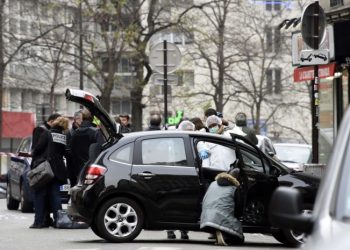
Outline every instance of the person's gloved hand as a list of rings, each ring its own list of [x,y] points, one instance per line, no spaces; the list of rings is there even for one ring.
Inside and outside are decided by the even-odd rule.
[[[199,153],[199,157],[203,160],[209,158],[209,154],[208,150],[201,150]]]

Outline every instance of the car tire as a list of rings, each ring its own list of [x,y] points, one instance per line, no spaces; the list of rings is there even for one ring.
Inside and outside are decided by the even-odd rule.
[[[17,210],[19,207],[19,201],[16,200],[12,198],[11,191],[11,186],[8,182],[7,184],[6,197],[7,206],[8,210]]]
[[[298,247],[304,242],[301,240],[302,234],[298,234],[294,232],[291,230],[280,229],[279,231],[275,232],[272,233],[273,237],[278,241],[289,247],[297,248]],[[300,239],[299,237],[300,235]]]
[[[306,235],[303,233],[298,232],[288,229],[281,229],[276,232],[272,233],[273,237],[280,242],[286,245],[287,246],[296,248],[300,246],[300,245],[304,243]],[[312,210],[308,209],[305,209],[301,212],[304,213],[312,213]]]
[[[91,230],[98,236],[101,238],[103,238],[99,233],[98,228],[97,230],[97,226],[94,220],[90,225]]]
[[[101,237],[108,241],[114,242],[116,243],[129,242],[136,238],[141,231],[143,226],[144,216],[143,212],[139,205],[134,201],[128,198],[124,198],[114,198],[109,200],[100,207],[97,213],[96,219],[94,220],[96,225],[96,235]]]
[[[21,200],[20,201],[21,212],[24,213],[30,213],[34,211],[33,204],[32,202],[28,201],[27,197],[25,195],[23,188],[23,184],[22,182],[20,189]]]

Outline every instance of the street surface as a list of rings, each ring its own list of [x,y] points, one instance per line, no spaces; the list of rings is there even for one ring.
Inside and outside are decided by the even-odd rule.
[[[56,229],[52,228],[38,229],[29,229],[29,226],[33,223],[34,213],[25,214],[18,211],[10,211],[6,209],[6,199],[0,199],[0,250],[89,250],[156,250],[195,250],[199,249],[202,250],[213,249],[217,250],[230,249],[271,249],[275,250],[280,249],[292,249],[284,247],[272,237],[259,234],[245,234],[245,245],[237,247],[233,246],[229,247],[215,246],[213,240],[207,240],[208,234],[199,232],[189,232],[190,240],[170,240],[166,239],[166,231],[143,231],[133,242],[120,244],[114,243],[109,243],[95,235],[90,229]],[[177,237],[180,232],[176,231]]]

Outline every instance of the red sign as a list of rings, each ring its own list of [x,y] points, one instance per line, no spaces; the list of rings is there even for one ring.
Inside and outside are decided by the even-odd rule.
[[[298,82],[312,80],[314,79],[314,66],[311,66],[307,67],[302,67],[294,69],[294,82]],[[332,64],[323,65],[319,65],[318,68],[318,77],[320,78],[324,78],[329,77],[334,75],[335,71],[335,67],[336,63],[330,63]]]
[[[34,113],[22,112],[13,112],[3,111],[2,114],[2,131],[3,135],[1,135],[5,138],[23,138],[32,134],[32,132],[35,126],[35,115]]]

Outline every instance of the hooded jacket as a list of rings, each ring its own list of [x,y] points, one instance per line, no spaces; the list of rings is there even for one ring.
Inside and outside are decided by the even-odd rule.
[[[215,177],[215,181],[211,183],[204,197],[202,205],[202,212],[200,222],[200,226],[201,230],[213,233],[218,230],[242,239],[244,238],[242,228],[241,222],[234,216],[235,206],[235,202],[234,195],[239,183],[237,179],[231,175],[226,173],[221,173]]]

